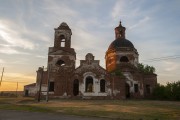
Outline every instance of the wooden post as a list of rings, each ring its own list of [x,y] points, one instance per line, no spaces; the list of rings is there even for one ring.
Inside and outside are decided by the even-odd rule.
[[[113,92],[112,96],[113,94],[113,100],[114,98],[114,75],[113,78],[113,90],[112,90]]]
[[[50,101],[49,100],[49,92],[50,80],[51,68],[51,64],[49,64],[48,67],[48,78],[47,85],[47,89],[46,102]]]
[[[39,103],[40,101],[41,93],[41,89],[43,77],[44,70],[44,66],[43,65],[41,73],[41,77],[39,87],[38,100]]]
[[[16,93],[16,97],[18,97],[17,90],[18,92],[18,83],[17,81]]]
[[[4,67],[3,68],[1,77],[0,86],[1,86],[2,79],[3,79]]]

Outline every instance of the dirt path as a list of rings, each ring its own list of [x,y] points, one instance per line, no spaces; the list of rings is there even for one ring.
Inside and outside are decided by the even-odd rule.
[[[75,116],[65,115],[60,114],[46,113],[30,112],[20,111],[4,110],[0,110],[0,120],[107,120],[109,119],[99,118],[92,118]]]

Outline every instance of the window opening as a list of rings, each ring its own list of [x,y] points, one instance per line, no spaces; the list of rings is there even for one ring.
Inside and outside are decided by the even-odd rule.
[[[63,66],[65,65],[65,62],[62,60],[58,60],[56,64],[56,65]]]
[[[49,91],[52,92],[54,91],[54,82],[50,82],[49,85]]]
[[[105,92],[106,81],[103,79],[101,80],[100,81],[100,92]]]
[[[93,78],[90,76],[89,75],[86,79],[86,87],[85,91],[88,92],[93,92]]]
[[[139,84],[134,84],[134,90],[136,94],[139,90],[138,85]]]
[[[151,93],[150,89],[150,85],[146,85],[146,93],[149,94]]]
[[[129,62],[128,58],[126,56],[122,56],[120,59],[120,62]]]
[[[73,92],[74,96],[77,96],[79,93],[79,80],[77,79],[75,79],[73,85]]]

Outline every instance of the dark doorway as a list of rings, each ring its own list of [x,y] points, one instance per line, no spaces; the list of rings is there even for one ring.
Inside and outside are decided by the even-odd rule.
[[[75,79],[73,85],[73,95],[76,96],[79,94],[79,80],[77,79]]]
[[[106,81],[103,79],[101,80],[100,81],[100,92],[105,92]]]
[[[25,90],[25,96],[29,96],[29,90]]]
[[[146,85],[146,93],[149,94],[151,93],[150,86],[151,85]]]
[[[85,88],[86,92],[93,92],[93,78],[90,76],[89,75],[86,79],[86,90]]]
[[[53,92],[54,90],[54,82],[50,82],[49,85],[49,92]]]
[[[126,83],[126,98],[130,98],[130,88],[129,84]]]

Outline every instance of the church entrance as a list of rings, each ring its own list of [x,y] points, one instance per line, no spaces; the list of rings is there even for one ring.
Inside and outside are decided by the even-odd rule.
[[[77,79],[75,79],[73,85],[73,95],[76,96],[79,94],[79,80]]]
[[[126,85],[126,98],[130,98],[130,88],[129,84],[126,83],[125,87]]]

